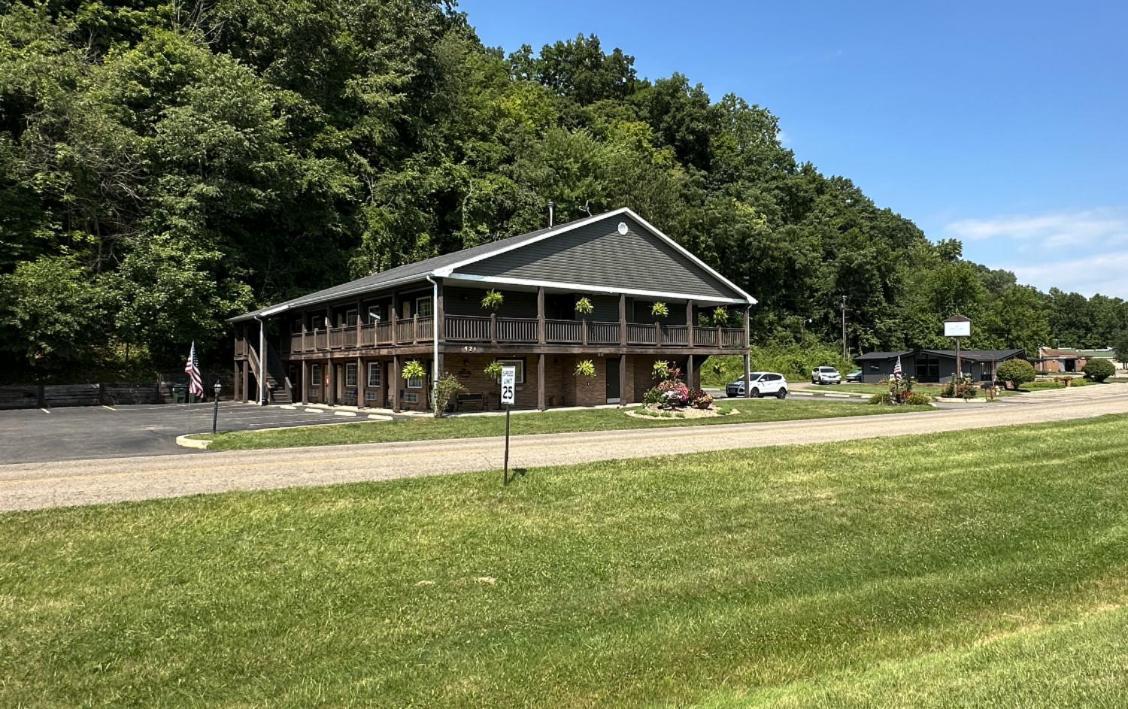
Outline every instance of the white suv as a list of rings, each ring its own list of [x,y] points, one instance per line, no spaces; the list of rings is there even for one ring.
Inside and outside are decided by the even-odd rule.
[[[751,398],[759,398],[763,396],[774,396],[779,399],[785,399],[788,394],[788,387],[786,379],[782,374],[767,372],[752,372],[750,376]],[[739,379],[728,384],[726,388],[726,395],[731,398],[744,397],[744,379]]]
[[[839,372],[836,368],[829,366],[820,366],[812,370],[811,377],[812,384],[841,384],[841,376]]]

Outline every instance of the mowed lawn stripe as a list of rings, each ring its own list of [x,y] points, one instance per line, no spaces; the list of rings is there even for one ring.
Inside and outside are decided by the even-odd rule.
[[[719,403],[718,409],[731,415],[708,418],[671,419],[630,416],[622,409],[598,409],[517,413],[511,417],[512,435],[520,435],[766,422],[934,411],[928,406],[874,406],[836,401],[754,399]],[[365,422],[327,427],[303,427],[264,431],[240,431],[221,433],[215,436],[209,451],[364,443],[393,442],[500,436],[504,434],[504,416],[459,416],[445,418],[419,417],[391,422]],[[208,434],[197,437],[206,439],[214,437]]]
[[[492,473],[0,515],[0,704],[169,703],[568,705],[662,703],[835,705],[846,703],[949,705],[961,697],[1003,701],[1018,687],[1024,704],[1125,703],[1128,699],[1127,649],[1114,641],[1124,629],[1128,579],[1128,417],[1111,417],[1084,422],[816,446],[770,448],[534,470],[504,490]]]

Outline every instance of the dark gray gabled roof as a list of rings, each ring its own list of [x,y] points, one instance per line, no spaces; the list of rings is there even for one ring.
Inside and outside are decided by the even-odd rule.
[[[393,268],[338,285],[230,318],[228,322],[237,322],[252,319],[257,316],[271,315],[294,308],[333,301],[351,295],[369,292],[393,285],[423,280],[443,268],[465,260],[523,243],[554,230],[564,228],[575,221],[502,239]]]
[[[855,361],[869,361],[893,359],[913,354],[915,352],[911,350],[907,351],[879,352],[872,352],[864,354],[854,358]]]
[[[228,322],[238,322],[260,317],[269,317],[295,308],[331,302],[397,285],[423,281],[432,276],[474,278],[473,274],[455,270],[479,263],[490,257],[513,253],[517,249],[539,242],[556,241],[558,236],[617,215],[628,217],[654,236],[658,247],[678,254],[692,265],[702,276],[698,281],[698,292],[690,297],[701,297],[705,300],[717,297],[720,291],[700,286],[710,279],[725,289],[722,302],[756,303],[755,299],[726,279],[668,237],[627,208],[620,209],[519,235],[401,266],[230,318]],[[494,278],[499,283],[522,283],[526,281]],[[560,282],[564,287],[571,283],[549,278],[550,282]],[[591,262],[585,268],[591,271]],[[623,287],[617,283],[613,287]]]
[[[979,362],[996,362],[1023,356],[1025,351],[1021,349],[1005,349],[1003,350],[961,350],[959,354],[963,360]],[[923,349],[920,351],[937,356],[954,359],[956,356],[956,350],[943,350]]]

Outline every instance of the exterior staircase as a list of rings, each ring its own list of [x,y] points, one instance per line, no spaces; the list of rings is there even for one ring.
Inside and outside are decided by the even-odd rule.
[[[287,404],[292,403],[292,384],[285,375],[281,360],[275,350],[267,344],[267,366],[265,376],[267,402],[274,404]],[[248,358],[253,372],[257,373],[260,367],[258,354],[253,346],[248,346]],[[257,400],[257,391],[252,394]]]

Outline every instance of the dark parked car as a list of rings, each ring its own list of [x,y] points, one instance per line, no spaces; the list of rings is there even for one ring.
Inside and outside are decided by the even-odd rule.
[[[852,382],[855,383],[863,383],[863,371],[859,369],[849,372],[845,378],[848,383]]]

